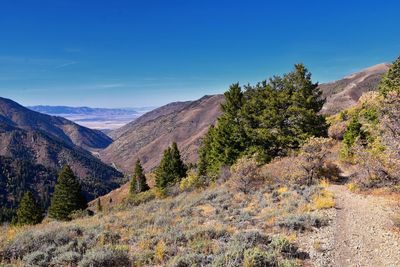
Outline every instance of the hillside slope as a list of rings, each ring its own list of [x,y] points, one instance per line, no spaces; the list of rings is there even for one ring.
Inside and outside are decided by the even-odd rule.
[[[0,115],[2,115],[4,120],[6,120],[13,125],[21,129],[30,130],[38,130],[64,142],[69,144],[73,144],[89,150],[98,149],[102,149],[108,146],[112,141],[112,139],[100,131],[90,129],[83,127],[64,118],[60,117],[52,116],[36,112],[22,106],[12,100],[0,97]]]
[[[41,200],[44,206],[49,205],[49,197],[54,187],[58,171],[66,164],[70,165],[74,172],[82,181],[83,190],[87,199],[89,200],[95,197],[106,193],[120,185],[122,175],[117,171],[111,167],[103,163],[87,151],[72,144],[67,144],[60,140],[55,139],[40,131],[28,130],[21,129],[5,123],[0,123],[0,183],[1,187],[0,194],[0,203],[2,207],[14,208],[17,205],[21,195],[28,189],[34,192]]]
[[[176,141],[181,149],[183,158],[187,162],[195,162],[197,159],[197,151],[202,137],[207,131],[210,125],[215,122],[220,113],[220,105],[224,99],[223,95],[216,95],[212,96],[206,96],[196,101],[191,102],[175,103],[161,109],[153,111],[149,114],[145,115],[117,132],[112,133],[116,140],[111,145],[104,150],[100,152],[100,156],[103,161],[113,164],[124,171],[131,172],[135,161],[139,158],[142,162],[145,169],[150,170],[157,166],[162,156],[163,151],[171,142]]]
[[[326,99],[326,102],[321,111],[324,114],[334,114],[339,112],[356,104],[356,103],[363,93],[371,91],[376,91],[379,83],[382,77],[387,71],[391,64],[382,63],[365,69],[350,75],[340,80],[320,85],[323,95]]]
[[[182,152],[184,159],[188,162],[194,163],[197,159],[197,152],[202,136],[206,133],[206,129],[215,122],[220,113],[219,109],[220,103],[224,100],[222,95],[206,96],[198,101],[188,102],[177,102],[169,104],[154,110],[140,117],[136,120],[110,133],[110,135],[116,141],[100,153],[103,160],[109,163],[115,164],[124,171],[131,171],[134,162],[138,157],[143,161],[146,170],[152,170],[159,162],[163,151],[170,142],[177,141],[178,145]],[[368,68],[337,81],[320,85],[323,95],[327,100],[321,112],[325,114],[333,114],[338,112],[355,104],[364,92],[373,91],[377,90],[379,81],[390,65],[388,64],[378,64],[378,65]]]
[[[0,107],[0,189],[0,221],[7,220],[15,209],[23,193],[28,190],[34,193],[45,207],[49,205],[50,198],[59,170],[66,164],[70,165],[75,174],[81,179],[83,192],[88,200],[111,191],[120,185],[122,178],[122,174],[113,168],[103,163],[89,152],[72,142],[76,138],[89,134],[88,139],[81,140],[87,145],[92,143],[99,144],[104,139],[97,135],[100,139],[93,138],[91,130],[76,125],[64,119],[49,116],[34,112],[28,112],[22,107],[10,100],[2,99]],[[77,127],[78,133],[68,127]],[[60,122],[61,124],[52,125]]]
[[[134,129],[140,124],[143,124],[158,117],[176,112],[182,109],[186,106],[190,104],[192,101],[187,101],[183,102],[173,102],[155,109],[151,111],[144,114],[135,120],[109,133],[110,136],[115,140]]]

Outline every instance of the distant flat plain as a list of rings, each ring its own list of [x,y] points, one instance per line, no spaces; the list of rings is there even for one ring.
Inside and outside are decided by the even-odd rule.
[[[119,128],[141,116],[145,113],[155,108],[153,107],[127,108],[119,108],[115,109],[109,108],[100,108],[78,107],[56,106],[32,106],[28,107],[32,110],[50,115],[63,117],[80,125],[93,129],[101,130],[107,132]]]

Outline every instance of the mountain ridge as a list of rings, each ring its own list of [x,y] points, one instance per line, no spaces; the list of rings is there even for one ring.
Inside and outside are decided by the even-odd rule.
[[[187,162],[195,163],[197,160],[197,150],[200,144],[202,136],[207,132],[210,125],[214,124],[220,113],[220,105],[224,99],[223,95],[213,95],[209,96],[205,96],[197,100],[188,102],[175,102],[167,108],[156,110],[149,116],[144,115],[144,117],[133,122],[119,132],[112,144],[100,152],[100,158],[104,161],[110,164],[114,164],[126,172],[130,172],[134,163],[138,158],[142,161],[144,168],[148,171],[153,169],[157,166],[162,155],[162,151],[172,142],[177,142],[182,152],[183,159]]]
[[[122,181],[122,174],[113,168],[107,165],[94,156],[84,147],[91,143],[76,142],[75,140],[84,137],[88,134],[95,135],[97,132],[77,125],[61,117],[54,117],[30,111],[12,100],[0,98],[0,206],[0,221],[9,219],[6,215],[12,213],[17,205],[23,193],[28,190],[36,196],[44,207],[49,206],[50,196],[54,187],[58,172],[63,166],[68,164],[81,181],[85,197],[89,200],[106,193],[118,187]],[[88,140],[96,143],[98,137],[88,136]],[[111,140],[108,136],[106,140]]]
[[[389,63],[382,63],[366,68],[346,76],[342,79],[327,83],[322,84],[319,86],[322,92],[322,96],[326,98],[326,102],[321,111],[322,114],[331,115],[336,113],[353,105],[355,105],[363,93],[377,90],[380,81],[384,73],[386,73],[390,65]]]
[[[0,115],[1,115],[14,123],[20,128],[28,130],[40,130],[54,137],[62,140],[67,143],[74,144],[88,150],[102,149],[108,146],[112,141],[112,139],[100,131],[87,128],[79,125],[60,116],[52,116],[33,111],[9,99],[3,98],[0,97]]]

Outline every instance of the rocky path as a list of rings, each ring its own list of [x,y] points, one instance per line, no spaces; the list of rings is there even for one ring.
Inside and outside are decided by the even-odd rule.
[[[395,214],[393,202],[385,198],[369,195],[364,195],[352,193],[343,185],[333,185],[328,188],[335,195],[336,209],[327,210],[323,212],[324,217],[330,219],[329,226],[320,228],[304,239],[300,238],[305,250],[310,252],[310,259],[306,262],[306,266],[331,267],[400,267],[400,234],[393,231],[394,227],[391,217]]]
[[[400,266],[400,240],[398,235],[393,232],[393,223],[391,218],[394,214],[391,203],[386,199],[382,197],[372,196],[366,196],[352,193],[346,189],[344,185],[334,185],[329,188],[335,195],[337,215],[334,224],[334,251],[333,266]]]

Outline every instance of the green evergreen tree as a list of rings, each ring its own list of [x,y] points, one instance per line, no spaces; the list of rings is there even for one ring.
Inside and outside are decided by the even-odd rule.
[[[19,205],[18,209],[16,213],[16,224],[19,225],[30,225],[37,224],[41,222],[43,218],[43,213],[42,209],[35,199],[32,193],[30,192],[26,192],[23,196]]]
[[[220,165],[232,165],[240,157],[246,155],[257,155],[259,162],[264,163],[269,161],[278,156],[284,156],[292,150],[299,148],[301,144],[311,136],[327,136],[327,125],[323,116],[318,114],[325,101],[322,97],[317,83],[312,83],[311,74],[302,64],[297,64],[293,71],[281,77],[276,75],[268,81],[264,81],[254,86],[247,86],[244,94],[238,84],[233,84],[225,94],[225,102],[222,106],[222,114],[218,119],[215,127],[211,127],[208,133],[205,137],[199,150],[199,165],[198,172],[203,175],[218,172]]]
[[[162,189],[177,182],[182,178],[186,176],[187,169],[181,158],[180,153],[178,149],[177,145],[174,141],[174,143],[164,151],[163,157],[161,161],[159,166],[156,171],[156,187]]]
[[[132,195],[136,193],[143,192],[149,190],[150,188],[147,183],[143,168],[141,164],[140,160],[137,160],[135,166],[134,174],[131,181],[130,186],[130,194]]]
[[[171,146],[171,150],[172,158],[173,162],[172,163],[177,177],[182,178],[186,176],[187,172],[187,167],[184,163],[181,158],[180,152],[179,150],[176,142],[173,142]]]
[[[396,61],[392,64],[388,71],[383,77],[380,83],[379,88],[380,93],[384,95],[391,91],[395,91],[400,94],[400,57],[398,57]]]
[[[55,189],[51,199],[51,204],[49,208],[49,217],[59,220],[69,220],[69,216],[73,211],[85,209],[87,206],[86,202],[82,194],[80,182],[74,174],[68,165],[62,169],[59,175]]]
[[[218,173],[220,165],[232,165],[246,147],[247,139],[243,126],[241,112],[244,102],[244,95],[241,88],[238,83],[231,85],[228,91],[224,93],[225,101],[221,106],[223,113],[218,119],[215,127],[211,127],[203,140],[203,144],[200,148],[199,153],[200,158],[198,171],[200,175],[204,175],[206,173]]]

